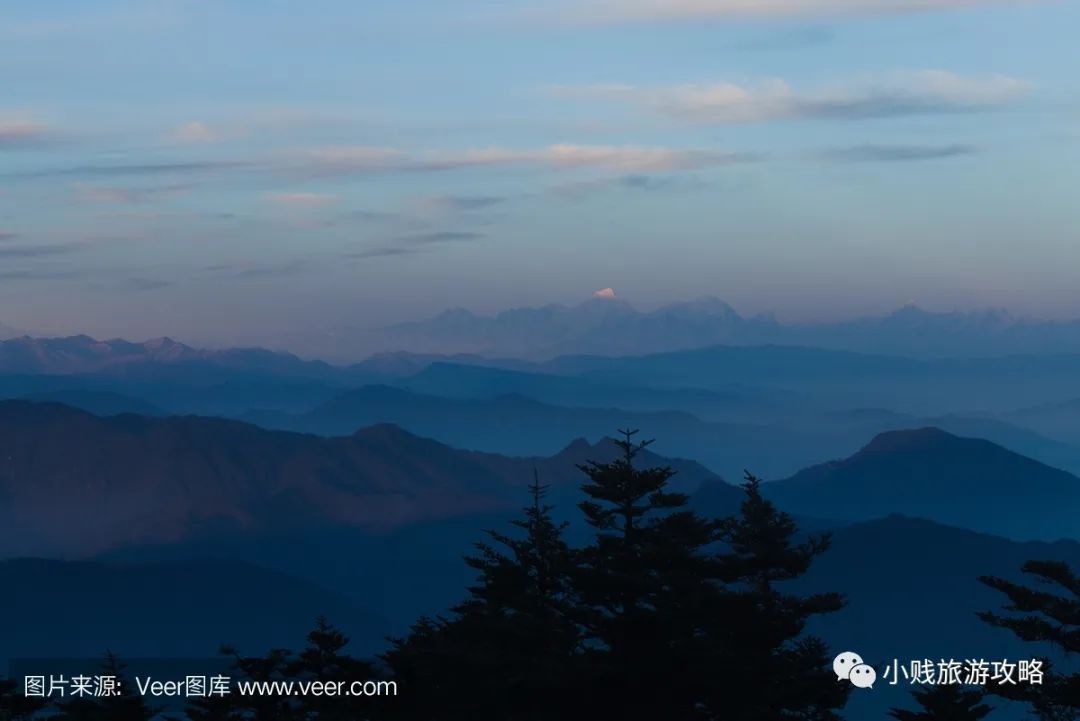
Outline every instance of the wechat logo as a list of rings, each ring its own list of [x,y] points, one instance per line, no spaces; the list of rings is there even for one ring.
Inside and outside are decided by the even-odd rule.
[[[833,662],[833,669],[837,676],[837,681],[848,680],[855,686],[859,688],[872,688],[876,678],[876,672],[873,667],[865,663],[859,654],[852,652],[844,652],[836,656]]]

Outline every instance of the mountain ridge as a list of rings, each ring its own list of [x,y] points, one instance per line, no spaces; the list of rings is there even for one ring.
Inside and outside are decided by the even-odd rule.
[[[609,443],[589,444],[572,443],[551,457],[515,457],[457,449],[388,424],[375,425],[344,436],[329,438],[265,429],[235,420],[194,416],[146,417],[128,414],[103,418],[59,404],[0,400],[0,553],[5,555],[50,554],[79,557],[134,543],[170,542],[191,537],[279,532],[328,525],[356,526],[376,532],[428,520],[519,506],[535,470],[557,488],[580,480],[576,465],[591,456],[608,461],[614,453]],[[669,460],[700,482],[719,478],[696,463]]]
[[[960,437],[934,427],[881,433],[851,456],[811,466],[785,479],[768,483],[765,492],[785,509],[806,515],[848,521],[861,521],[896,513],[963,528],[1023,540],[1051,540],[1061,537],[1075,537],[1080,527],[1080,478],[982,439]]]
[[[401,323],[378,329],[375,334],[383,348],[419,352],[449,352],[503,355],[544,360],[561,355],[584,354],[626,355],[684,350],[718,344],[751,345],[771,344],[802,345],[861,352],[880,352],[918,357],[998,355],[1022,352],[1048,353],[1080,353],[1080,320],[1045,321],[1020,318],[999,307],[967,311],[931,312],[910,303],[889,313],[840,321],[783,324],[770,314],[742,316],[730,304],[712,295],[674,303],[641,312],[622,299],[594,298],[577,305],[554,304],[505,310],[492,315],[480,315],[462,308],[448,310],[427,320]]]

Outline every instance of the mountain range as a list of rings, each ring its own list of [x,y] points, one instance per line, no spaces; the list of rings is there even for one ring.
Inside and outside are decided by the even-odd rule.
[[[795,408],[785,415],[779,407],[766,417],[765,408],[740,413],[751,418],[762,416],[761,421],[705,421],[686,411],[629,410],[610,406],[559,406],[520,395],[475,398],[429,395],[389,386],[365,386],[341,393],[301,415],[261,410],[244,414],[241,419],[267,428],[331,436],[346,435],[366,426],[388,422],[455,447],[513,455],[548,455],[558,452],[571,436],[598,440],[623,427],[632,427],[657,438],[670,453],[696,459],[726,478],[739,478],[745,468],[769,479],[787,476],[824,458],[849,454],[879,432],[934,425],[955,433],[981,437],[1056,466],[1080,472],[1080,448],[1001,421],[983,417],[906,415],[877,409],[812,413],[811,409]],[[738,409],[753,403],[733,398],[728,403],[731,417],[740,417]],[[624,398],[642,400],[638,394],[627,392]]]
[[[431,520],[517,507],[535,470],[560,500],[574,494],[581,475],[576,466],[590,459],[609,460],[616,452],[609,439],[576,440],[552,455],[511,455],[458,449],[385,423],[330,437],[266,429],[238,421],[190,416],[148,417],[127,414],[103,418],[59,404],[5,401],[0,407],[0,549],[8,555],[46,552],[78,557],[122,546],[234,535],[260,535],[328,525],[355,527],[374,534]],[[804,516],[839,521],[862,521],[895,512],[1015,538],[1075,537],[1080,511],[1080,478],[984,440],[960,437],[935,428],[883,432],[847,459],[814,465],[765,487],[784,509]],[[646,456],[641,462],[671,464],[677,471],[676,488],[691,492],[706,485],[723,489],[721,507],[731,510],[737,491],[708,469],[693,462]],[[678,416],[671,417],[667,431],[677,427]],[[664,444],[682,455],[679,444]],[[392,396],[401,391],[375,388]]]
[[[613,298],[594,298],[577,305],[555,305],[507,310],[492,316],[482,316],[460,308],[449,310],[429,320],[392,325],[373,334],[379,348],[430,353],[477,353],[482,355],[542,359],[569,354],[629,355],[688,349],[721,344],[744,345],[781,344],[922,357],[997,355],[1023,353],[1080,353],[1080,321],[1041,321],[1019,318],[999,309],[964,312],[929,312],[911,304],[885,315],[835,322],[785,324],[768,315],[741,316],[731,305],[713,296],[671,304],[649,311],[639,311],[625,301]]]
[[[784,323],[769,315],[744,316],[720,298],[706,297],[671,304],[642,312],[624,300],[604,297],[573,305],[556,304],[512,309],[484,316],[462,308],[449,309],[430,319],[396,324],[380,328],[342,330],[333,350],[333,358],[353,363],[374,352],[384,370],[400,371],[410,356],[470,356],[475,363],[489,358],[546,360],[562,355],[636,355],[692,349],[718,345],[790,345],[925,358],[1030,355],[1080,354],[1080,320],[1042,320],[1018,317],[1003,309],[933,312],[908,304],[890,313],[831,322]],[[196,351],[165,338],[141,343],[105,342],[107,349],[95,341],[90,352],[77,351],[65,360],[76,365],[90,364],[115,370],[143,358],[200,360],[206,364],[225,367],[249,354]],[[0,324],[0,338],[15,342],[10,349],[0,348],[0,368],[18,361],[35,363],[33,342]],[[267,371],[275,372],[297,361],[265,356],[260,359]],[[317,376],[326,371],[313,365],[306,372]],[[313,343],[303,345],[308,349],[322,346]]]
[[[337,372],[330,365],[317,361],[305,361],[290,354],[257,348],[237,348],[218,350],[198,349],[164,337],[137,343],[121,339],[99,340],[83,335],[60,338],[39,338],[24,336],[0,341],[0,372],[7,374],[98,374],[122,376],[153,376],[155,370],[186,368],[193,375],[197,373],[240,371],[250,374],[326,379]]]
[[[423,521],[521,505],[535,470],[549,485],[573,484],[582,476],[575,466],[589,459],[606,460],[615,452],[609,442],[593,445],[579,439],[549,458],[520,458],[458,450],[389,425],[375,425],[342,437],[326,438],[303,434],[271,431],[237,421],[187,416],[160,418],[126,415],[103,418],[59,404],[0,401],[0,553],[82,556],[125,545],[182,541],[194,537],[267,534],[339,524],[377,532]],[[671,461],[691,488],[718,477],[693,462]]]
[[[349,366],[335,366],[262,349],[199,350],[167,339],[138,343],[77,337],[46,339],[22,338],[0,342],[0,397],[22,397],[61,391],[103,391],[130,395],[171,412],[232,415],[258,407],[294,412],[324,402],[343,389],[378,383],[401,385],[437,395],[495,394],[499,388],[518,386],[565,399],[579,397],[592,399],[572,404],[624,406],[619,399],[655,410],[703,410],[723,405],[728,416],[737,409],[753,419],[763,410],[786,413],[809,405],[833,409],[878,406],[915,414],[944,414],[967,408],[1000,413],[1080,396],[1079,355],[1015,355],[999,357],[924,359],[797,346],[764,345],[754,346],[726,345],[635,356],[568,355],[541,362],[471,356],[380,355]],[[543,401],[551,397],[511,390]]]

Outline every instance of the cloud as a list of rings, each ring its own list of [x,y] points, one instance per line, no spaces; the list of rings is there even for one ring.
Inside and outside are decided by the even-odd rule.
[[[207,161],[143,163],[100,165],[82,165],[47,168],[11,173],[0,173],[0,178],[19,179],[37,179],[70,177],[75,178],[84,177],[163,176],[178,175],[203,174],[213,171],[243,169],[253,168],[253,164],[246,161],[227,161]]]
[[[74,271],[68,270],[17,270],[4,270],[0,271],[0,280],[9,281],[17,281],[32,280],[36,281],[45,280],[64,280],[75,279],[81,276]]]
[[[0,112],[0,149],[7,147],[22,147],[37,144],[47,139],[50,134],[50,129],[45,125],[27,116]]]
[[[7,242],[16,239],[18,236],[18,234],[12,231],[0,230],[0,242]]]
[[[731,163],[738,158],[734,154],[700,150],[685,150],[659,147],[589,145],[560,144],[534,151],[519,151],[496,148],[468,152],[459,159],[460,164],[491,165],[540,165],[567,168],[596,168],[620,171],[666,171],[696,169]]]
[[[556,184],[548,188],[548,192],[563,199],[580,200],[596,193],[614,190],[624,190],[650,192],[697,190],[711,186],[712,182],[693,175],[678,176],[645,174],[638,173],[613,177],[593,178]]]
[[[613,188],[626,187],[621,185],[622,177],[617,178],[596,178],[559,183],[548,188],[548,192],[555,196],[565,199],[576,200],[581,200],[595,193],[609,190]]]
[[[43,257],[48,257],[73,253],[83,250],[85,246],[83,243],[55,243],[53,244],[19,245],[8,245],[0,246],[0,258],[9,259],[23,259]]]
[[[346,258],[359,260],[364,259],[405,256],[430,251],[433,247],[445,244],[461,243],[481,240],[487,237],[484,233],[464,231],[437,231],[426,233],[420,233],[398,237],[394,243],[350,252],[345,254]]]
[[[192,121],[179,126],[173,130],[169,137],[175,142],[182,143],[190,143],[194,144],[219,142],[222,138],[222,134],[201,121]]]
[[[110,203],[122,204],[138,202],[137,194],[130,190],[126,189],[101,186],[94,186],[77,183],[75,187],[79,199],[86,202],[99,203],[105,204]]]
[[[172,282],[158,279],[136,278],[129,278],[123,287],[137,291],[148,291],[160,289],[171,286]]]
[[[822,159],[840,162],[902,162],[941,159],[970,155],[979,151],[972,146],[957,144],[936,146],[920,145],[880,145],[866,144],[828,150],[821,154]]]
[[[401,219],[401,214],[396,212],[388,211],[372,211],[359,210],[350,212],[344,216],[348,219],[377,223],[395,222]]]
[[[537,149],[512,149],[499,147],[411,154],[395,149],[360,146],[328,147],[308,151],[301,160],[301,167],[318,173],[349,173],[387,171],[441,171],[472,168],[508,166],[558,168],[590,168],[623,171],[669,171],[695,169],[724,165],[744,160],[745,156],[729,152],[659,147],[559,144]]]
[[[461,242],[479,240],[485,238],[486,234],[475,232],[453,231],[439,231],[435,232],[417,234],[401,237],[399,240],[406,243],[416,245],[423,245],[454,242]]]
[[[487,209],[505,202],[507,198],[499,196],[476,196],[442,195],[425,198],[423,202],[427,208],[436,210],[459,211],[466,212]]]
[[[415,248],[385,247],[380,247],[347,253],[345,257],[352,259],[364,259],[386,257],[395,257],[411,255],[421,251]]]
[[[78,199],[84,202],[104,204],[135,204],[182,193],[190,189],[191,185],[174,185],[159,187],[148,187],[134,188],[75,183],[74,186]]]
[[[616,298],[616,294],[613,288],[608,287],[595,291],[592,295],[593,298],[602,299],[612,299]]]
[[[752,85],[724,82],[706,85],[688,85],[650,88],[625,85],[602,85],[579,87],[556,87],[552,91],[558,96],[628,102],[681,120],[705,124],[733,124],[806,119],[859,119],[897,117],[911,115],[984,111],[1008,105],[1024,97],[1031,89],[1027,82],[1007,76],[967,77],[943,70],[925,70],[897,74],[843,86],[834,86],[808,91],[797,90],[784,80],[772,79]]]
[[[404,153],[397,149],[367,146],[331,146],[307,150],[300,161],[303,167],[312,167],[330,172],[347,172],[408,169],[412,167],[413,161]]]
[[[280,205],[294,207],[323,207],[338,201],[338,196],[327,194],[304,192],[285,192],[283,193],[268,193],[267,198],[271,201]]]
[[[716,167],[753,159],[750,155],[710,149],[694,149],[647,146],[558,144],[542,148],[520,149],[493,147],[455,151],[426,151],[408,152],[396,149],[361,146],[322,147],[257,158],[212,161],[208,160],[77,165],[38,168],[4,173],[0,170],[0,180],[17,180],[69,178],[87,181],[101,178],[170,177],[191,176],[213,178],[224,172],[243,172],[269,174],[303,180],[332,176],[402,172],[439,172],[490,167],[609,170],[623,173],[666,172]],[[447,196],[441,201],[459,210],[478,209],[501,202],[497,197]],[[124,192],[103,193],[97,194],[101,202],[125,202]],[[317,194],[281,193],[276,195],[285,203],[291,194],[299,204],[306,195],[313,200]],[[135,200],[138,193],[129,193],[126,201]]]
[[[553,5],[561,23],[602,25],[610,24],[661,22],[689,22],[709,20],[769,19],[889,15],[921,13],[962,9],[984,6],[1025,4],[1024,0],[588,0],[583,3],[557,3]],[[549,14],[552,5],[544,11]]]
[[[208,266],[202,269],[206,272],[225,277],[238,280],[247,280],[290,276],[305,271],[310,263],[304,259],[291,260],[273,263],[225,263]]]

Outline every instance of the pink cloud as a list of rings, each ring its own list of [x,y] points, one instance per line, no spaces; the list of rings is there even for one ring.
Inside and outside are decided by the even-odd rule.
[[[288,192],[284,193],[272,193],[267,196],[273,202],[280,205],[295,207],[322,207],[333,203],[337,201],[338,197],[333,195],[307,192]]]

